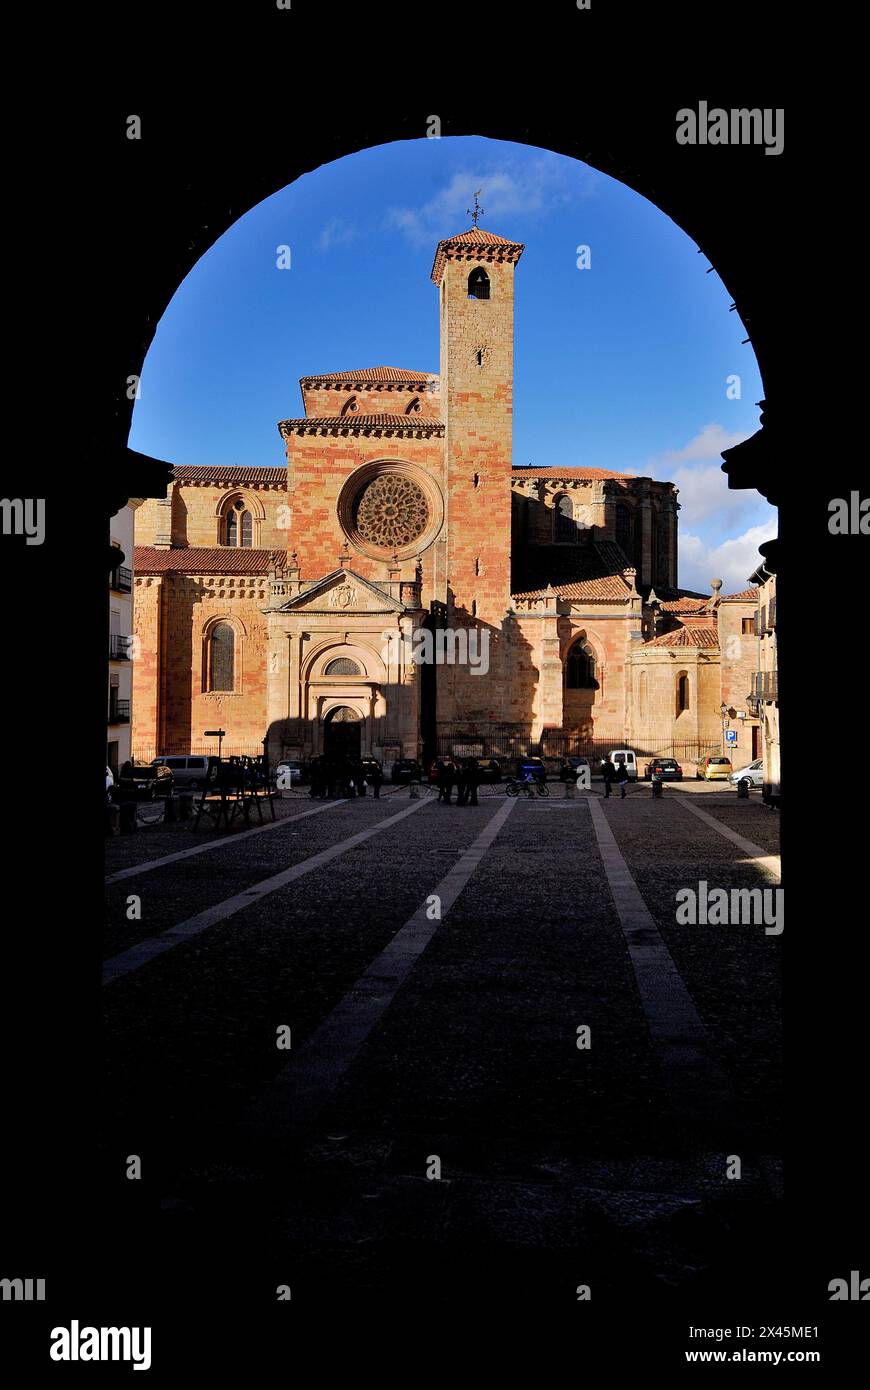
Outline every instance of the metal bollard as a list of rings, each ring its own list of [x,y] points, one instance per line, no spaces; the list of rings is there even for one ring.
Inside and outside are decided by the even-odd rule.
[[[420,784],[413,781],[409,785],[409,794],[411,799],[420,799]]]
[[[114,837],[120,833],[120,807],[116,804],[109,804],[107,807],[107,826],[106,833]]]
[[[575,799],[576,787],[575,781],[569,778],[565,784],[565,795],[566,799]]]
[[[661,780],[654,778],[651,781],[652,797],[661,797],[663,790],[663,784]]]
[[[137,804],[134,800],[119,803],[119,820],[121,833],[129,833],[137,830],[138,826],[137,819]]]
[[[178,811],[177,800],[174,795],[170,795],[165,798],[164,814],[163,819],[164,823],[175,823],[178,819]]]
[[[749,797],[749,783],[747,779],[743,779],[737,783],[737,793],[739,798],[746,799]]]
[[[183,821],[192,819],[193,805],[193,794],[189,792],[179,794],[179,819]]]

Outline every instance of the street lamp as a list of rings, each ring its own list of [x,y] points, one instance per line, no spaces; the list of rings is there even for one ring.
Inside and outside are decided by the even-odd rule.
[[[728,714],[728,707],[723,701],[720,705],[720,714],[722,722],[722,755],[725,756],[726,748],[725,729],[726,731],[726,722]]]

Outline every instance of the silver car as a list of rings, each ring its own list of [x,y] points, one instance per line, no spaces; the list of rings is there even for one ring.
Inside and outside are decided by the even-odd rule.
[[[730,783],[737,784],[744,780],[748,782],[751,787],[761,787],[763,783],[763,759],[757,759],[742,769],[732,772],[729,778]]]

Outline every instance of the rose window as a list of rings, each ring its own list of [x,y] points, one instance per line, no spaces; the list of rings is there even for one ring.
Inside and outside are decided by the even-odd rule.
[[[370,544],[392,550],[408,546],[426,531],[430,518],[429,507],[422,489],[408,477],[398,474],[385,473],[376,477],[363,487],[356,500],[355,511],[355,524],[360,537]]]

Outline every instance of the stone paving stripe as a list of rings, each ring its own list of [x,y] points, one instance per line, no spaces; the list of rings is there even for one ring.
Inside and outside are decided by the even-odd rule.
[[[720,834],[734,843],[757,862],[759,867],[770,876],[781,880],[781,861],[779,856],[771,854],[761,847],[725,825],[713,816],[680,795],[677,802]]]
[[[416,965],[442,921],[467,884],[517,803],[507,799],[489,820],[484,830],[431,892],[441,898],[441,921],[428,918],[426,902],[412,915],[313,1034],[304,1043],[249,1112],[248,1124],[266,1129],[299,1132],[322,1109],[373,1030]]]
[[[347,804],[348,799],[344,798],[324,803],[296,815],[290,816],[225,837],[211,840],[177,852],[118,871],[105,878],[106,886],[144,873],[167,864],[188,858],[229,844],[234,845],[251,836],[287,825],[329,809],[337,805]]]
[[[714,1105],[718,1110],[733,1103],[731,1084],[714,1053],[700,1016],[621,853],[600,801],[589,801],[592,822],[611,893],[627,945],[642,1004],[661,1069],[662,1078],[676,1108],[702,1114]]]
[[[103,966],[103,985],[109,985],[160,955],[187,941],[275,891],[321,867],[422,808],[427,802],[419,799],[403,810],[355,834],[205,910],[167,930],[158,936],[145,939],[132,947],[106,960]]]

